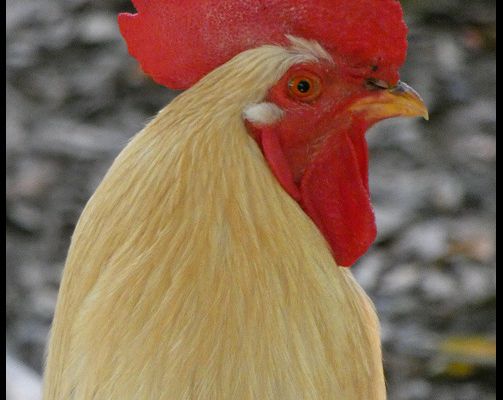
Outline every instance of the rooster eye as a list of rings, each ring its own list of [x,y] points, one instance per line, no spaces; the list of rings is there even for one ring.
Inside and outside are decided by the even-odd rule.
[[[297,85],[296,90],[304,94],[309,92],[311,89],[311,85],[310,81],[306,80],[301,80]]]
[[[304,75],[296,76],[291,79],[288,84],[289,94],[294,98],[306,102],[311,101],[317,98],[321,91],[321,83],[319,78],[314,75],[310,74],[306,74]]]

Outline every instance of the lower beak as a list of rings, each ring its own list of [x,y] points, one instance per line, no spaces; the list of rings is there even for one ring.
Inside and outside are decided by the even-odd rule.
[[[361,113],[365,114],[365,118],[372,121],[378,121],[389,118],[402,116],[403,117],[422,117],[427,121],[429,117],[428,111],[420,95],[412,88],[404,82],[399,82],[396,86],[385,89],[378,89],[370,95],[358,100],[349,107],[349,111],[356,113]]]

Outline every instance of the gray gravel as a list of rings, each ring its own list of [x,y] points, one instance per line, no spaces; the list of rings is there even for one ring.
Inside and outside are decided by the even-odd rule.
[[[495,400],[495,361],[492,349],[495,332],[495,163],[496,156],[495,67],[495,1],[412,0],[404,2],[411,32],[409,58],[401,77],[423,94],[431,111],[431,121],[399,120],[383,122],[368,134],[371,153],[371,185],[379,229],[378,241],[352,271],[375,302],[382,321],[383,345],[390,400]],[[133,9],[128,1],[106,0],[98,3],[87,0],[7,0],[7,174],[6,178],[7,222],[7,359],[8,399],[36,399],[42,367],[43,353],[69,239],[82,208],[122,146],[176,94],[156,85],[140,72],[134,60],[129,57],[116,25],[116,12]],[[460,342],[453,351],[452,340]]]

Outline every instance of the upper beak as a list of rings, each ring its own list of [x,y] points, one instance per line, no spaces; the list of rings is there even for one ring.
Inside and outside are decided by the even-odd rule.
[[[396,86],[385,88],[379,85],[377,90],[370,95],[358,100],[349,107],[349,110],[355,112],[363,112],[368,120],[377,121],[388,118],[401,116],[406,117],[422,117],[427,121],[429,118],[429,114],[425,104],[420,95],[411,87],[405,83],[400,81]]]

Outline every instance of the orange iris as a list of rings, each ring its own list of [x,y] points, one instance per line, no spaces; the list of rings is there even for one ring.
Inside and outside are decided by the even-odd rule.
[[[302,101],[307,102],[311,101],[315,99],[320,95],[321,91],[321,83],[320,79],[316,76],[311,74],[304,74],[293,77],[289,82],[288,87],[290,95],[294,98]]]

